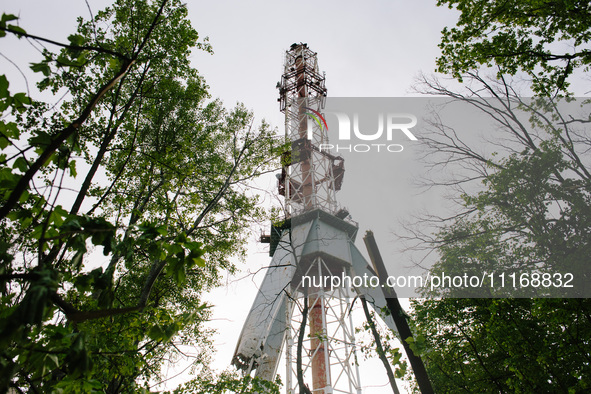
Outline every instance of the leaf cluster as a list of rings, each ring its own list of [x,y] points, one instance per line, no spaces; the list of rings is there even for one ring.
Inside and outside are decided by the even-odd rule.
[[[591,54],[588,44],[591,34],[591,12],[586,1],[574,0],[526,0],[497,1],[471,0],[440,0],[437,5],[456,9],[460,14],[456,26],[443,29],[440,46],[442,52],[437,61],[438,71],[449,74],[461,80],[465,72],[477,70],[480,66],[497,67],[498,75],[514,75],[520,71],[532,78],[532,88],[537,93],[545,95],[568,91],[570,77],[578,68],[584,72],[588,71],[591,60]]]

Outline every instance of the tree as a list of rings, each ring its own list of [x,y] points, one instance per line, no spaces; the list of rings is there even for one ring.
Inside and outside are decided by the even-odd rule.
[[[69,36],[67,44],[52,41],[30,34],[13,22],[17,17],[3,14],[0,24],[0,36],[11,34],[62,47],[58,54],[45,49],[43,60],[30,68],[44,76],[38,87],[56,94],[67,91],[67,99],[55,106],[20,93],[10,94],[8,79],[0,76],[0,108],[5,116],[0,121],[0,240],[0,273],[2,304],[0,311],[0,386],[20,391],[129,392],[159,376],[161,362],[180,353],[178,343],[200,344],[203,350],[196,363],[207,363],[208,333],[201,324],[209,317],[209,306],[201,301],[201,293],[218,283],[220,272],[235,269],[229,258],[243,253],[248,224],[264,215],[245,182],[272,167],[280,144],[267,124],[255,128],[252,115],[242,105],[227,111],[218,100],[210,101],[204,81],[188,63],[192,47],[211,51],[206,42],[198,42],[198,35],[188,22],[186,7],[176,0],[119,0],[89,21],[80,20],[77,33]]]
[[[440,0],[437,5],[446,5],[459,11],[460,15],[456,26],[442,31],[442,39],[439,45],[443,53],[437,60],[438,72],[448,73],[460,79],[464,72],[473,71],[481,66],[498,66],[498,75],[514,75],[518,72],[523,72],[532,78],[532,87],[535,92],[547,95],[568,90],[569,84],[568,79],[579,67],[586,73],[591,62],[591,52],[588,45],[591,34],[591,12],[588,2],[577,0],[526,0],[496,0],[492,1],[478,0]]]
[[[488,81],[473,72],[465,76],[471,86],[465,95],[448,90],[436,80],[424,79],[424,88],[434,94],[451,97],[487,114],[502,133],[485,142],[492,153],[487,155],[480,149],[465,142],[457,132],[441,123],[436,124],[434,133],[424,135],[423,140],[431,166],[456,166],[452,178],[433,182],[442,185],[455,186],[462,212],[448,219],[435,218],[448,224],[439,228],[435,237],[422,238],[436,245],[441,258],[437,269],[449,271],[461,261],[463,269],[472,264],[479,269],[498,270],[502,269],[531,270],[547,270],[564,273],[577,273],[572,279],[573,290],[559,293],[582,297],[587,293],[585,285],[590,273],[584,257],[591,251],[588,243],[591,225],[589,212],[591,176],[586,151],[590,140],[587,128],[588,106],[586,102],[571,102],[539,98],[533,100],[523,99],[504,81]],[[537,295],[550,295],[538,291]],[[576,117],[582,111],[584,116]]]
[[[578,70],[587,71],[591,59],[588,47],[590,29],[588,3],[575,1],[452,1],[439,1],[461,12],[457,25],[443,30],[438,70],[464,82],[465,95],[449,90],[439,80],[423,78],[424,93],[446,96],[470,104],[487,114],[504,133],[498,138],[486,140],[489,154],[464,140],[451,128],[440,122],[435,122],[435,132],[423,138],[434,167],[451,169],[456,176],[445,180],[436,180],[433,184],[453,187],[460,211],[449,217],[430,216],[423,220],[434,232],[415,230],[413,238],[427,249],[436,251],[439,258],[431,272],[480,272],[496,270],[526,274],[574,272],[578,291],[559,295],[587,297],[589,275],[588,258],[591,242],[591,183],[588,147],[590,143],[588,102],[579,100],[581,116],[563,112],[565,101],[556,98],[563,94],[569,96],[569,79]],[[426,340],[423,353],[431,379],[438,392],[586,392],[591,386],[589,356],[591,305],[586,298],[437,298],[414,301],[414,327]],[[520,74],[529,76],[535,99],[527,101],[521,98],[509,78]],[[558,294],[547,287],[537,292],[513,292],[513,296],[550,296]],[[496,79],[482,78],[482,67],[496,67]],[[507,296],[506,292],[493,290],[488,296]]]
[[[429,375],[437,392],[445,393],[468,392],[496,393],[583,392],[589,390],[591,383],[591,370],[589,366],[589,339],[591,335],[589,328],[591,304],[588,299],[557,299],[533,298],[511,299],[506,298],[490,299],[475,299],[447,298],[442,300],[430,299],[414,304],[414,316],[417,330],[422,332],[426,340],[426,349],[423,356],[427,361]]]
[[[451,97],[487,113],[503,134],[487,140],[488,148],[494,147],[494,152],[488,154],[464,141],[456,131],[437,121],[433,133],[422,136],[432,166],[453,168],[454,177],[434,183],[454,187],[460,203],[460,211],[451,217],[427,217],[424,222],[436,226],[435,234],[424,233],[418,238],[438,253],[438,260],[430,272],[449,274],[495,272],[516,273],[518,281],[524,273],[532,285],[520,286],[510,294],[497,283],[486,295],[481,289],[478,297],[511,297],[588,297],[589,266],[587,257],[591,251],[591,190],[590,163],[585,154],[591,141],[587,127],[589,110],[586,102],[575,102],[583,116],[577,118],[574,112],[565,112],[561,100],[539,97],[530,101],[521,98],[505,80],[487,80],[474,72],[465,74],[467,94],[462,94],[448,90],[437,80],[423,79],[425,92]],[[450,298],[467,295],[453,290],[428,294],[446,297],[413,302],[415,329],[427,340],[423,356],[437,392],[578,392],[589,389],[591,382],[589,364],[591,332],[587,329],[591,315],[591,303],[579,298],[502,298],[496,299]],[[531,283],[534,274],[563,274],[573,273],[572,282],[575,288],[554,292],[556,286]]]

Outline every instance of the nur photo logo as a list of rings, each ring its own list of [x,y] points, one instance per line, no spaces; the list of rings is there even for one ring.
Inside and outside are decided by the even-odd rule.
[[[324,115],[313,109],[306,107],[307,115],[322,129],[326,130],[331,143],[323,143],[318,146],[320,151],[374,152],[402,152],[405,148],[399,143],[392,143],[401,136],[411,141],[417,141],[416,137],[410,130],[416,126],[418,121],[416,116],[410,113],[389,113],[365,114],[361,115],[357,112],[348,112],[326,111]],[[331,123],[336,122],[337,133],[328,133],[329,129],[325,115]],[[313,129],[309,128],[306,136],[311,141],[313,134]],[[370,129],[368,124],[377,125]],[[331,124],[331,130],[335,129]],[[357,141],[364,143],[353,143]]]

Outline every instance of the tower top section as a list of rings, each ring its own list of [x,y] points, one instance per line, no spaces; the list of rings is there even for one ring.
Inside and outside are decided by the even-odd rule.
[[[308,99],[308,104],[322,108],[324,107],[324,99],[327,94],[327,90],[325,86],[325,76],[320,74],[318,66],[317,53],[310,50],[306,43],[295,44],[295,42],[285,54],[284,69],[281,81],[278,85],[280,93],[279,99],[281,112],[285,113],[290,110],[289,105],[293,99],[304,98]]]
[[[337,212],[336,191],[340,190],[344,173],[344,161],[342,157],[333,155],[326,151],[322,152],[322,147],[328,144],[328,127],[323,112],[327,92],[324,75],[319,72],[317,53],[310,50],[305,43],[293,44],[285,54],[284,71],[281,80],[278,84],[280,109],[285,115],[285,132],[291,143],[291,152],[286,152],[282,173],[279,177],[279,194],[285,196],[287,216],[292,216],[316,209],[320,209],[332,214]]]

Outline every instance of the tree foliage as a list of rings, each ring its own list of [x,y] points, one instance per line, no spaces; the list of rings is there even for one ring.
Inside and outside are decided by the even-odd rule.
[[[281,384],[278,376],[276,381],[272,382],[253,377],[247,375],[243,376],[239,376],[235,373],[231,372],[224,372],[216,377],[210,375],[200,376],[182,385],[174,391],[174,394],[205,393],[216,394],[225,394],[230,392],[234,393],[249,394],[280,394],[279,388]]]
[[[434,131],[423,138],[431,165],[450,168],[451,178],[435,180],[435,184],[452,186],[458,196],[460,211],[451,217],[429,217],[424,220],[431,226],[418,240],[437,252],[438,260],[430,271],[435,274],[482,276],[482,272],[516,274],[516,288],[509,279],[502,288],[497,275],[496,285],[477,289],[473,296],[486,297],[553,297],[588,297],[590,271],[587,257],[591,251],[591,190],[590,163],[586,154],[591,138],[587,125],[589,108],[585,101],[573,102],[566,106],[560,101],[539,97],[533,100],[521,99],[504,80],[487,80],[473,73],[464,76],[470,87],[465,95],[450,91],[436,80],[424,79],[424,88],[433,94],[449,96],[486,113],[499,132],[495,137],[490,136],[484,146],[470,144],[456,130],[436,121]],[[437,289],[427,295],[441,298],[413,302],[415,328],[426,340],[424,355],[430,376],[438,392],[577,392],[588,389],[591,377],[588,363],[591,335],[587,328],[591,314],[591,304],[584,299],[570,298],[475,299],[450,297],[465,296],[471,293]],[[540,283],[521,286],[519,276],[537,273],[564,274],[573,273],[572,288],[557,288]]]
[[[572,1],[440,1],[461,12],[457,26],[443,30],[442,55],[438,60],[439,71],[449,73],[465,83],[463,93],[449,90],[437,79],[422,78],[423,93],[446,96],[471,106],[488,115],[499,135],[467,139],[439,119],[434,122],[433,133],[423,135],[429,165],[453,175],[449,178],[432,180],[431,185],[450,187],[460,209],[451,216],[428,216],[421,222],[427,226],[412,233],[420,248],[437,251],[437,261],[431,273],[480,275],[484,272],[526,273],[573,273],[575,289],[557,292],[550,286],[526,287],[513,292],[512,296],[563,297],[559,298],[453,298],[453,290],[428,294],[445,297],[413,301],[414,329],[426,340],[422,353],[436,392],[585,392],[591,389],[590,342],[591,305],[587,298],[590,275],[588,257],[591,251],[591,163],[587,152],[591,141],[588,100],[557,99],[556,92],[568,92],[568,79],[577,69],[586,71],[589,64],[589,8],[587,3]],[[521,72],[529,75],[536,98],[529,100],[521,98],[510,77]],[[486,295],[480,288],[478,296],[507,297],[507,292],[496,283]],[[481,66],[496,66],[497,73],[494,79],[483,78]]]
[[[541,98],[525,99],[518,96],[505,81],[488,81],[476,74],[467,74],[471,88],[467,94],[460,94],[449,90],[435,80],[424,79],[424,87],[435,94],[449,96],[488,115],[493,126],[500,133],[479,146],[466,142],[460,133],[442,123],[437,124],[432,132],[423,136],[431,166],[451,168],[451,179],[438,179],[433,183],[454,187],[461,207],[460,213],[449,218],[436,218],[445,225],[435,227],[436,235],[422,238],[436,247],[440,258],[435,270],[453,273],[456,266],[464,270],[473,267],[476,274],[504,270],[509,274],[542,271],[557,273],[573,272],[572,291],[562,287],[559,294],[580,297],[587,293],[585,285],[590,273],[585,258],[590,252],[591,218],[589,207],[591,203],[591,185],[590,162],[586,154],[591,137],[587,128],[589,107],[586,101],[571,102]],[[537,291],[538,296],[551,296],[549,292]],[[492,293],[488,296],[505,296],[504,292]],[[513,296],[535,294],[514,292]]]
[[[14,23],[16,16],[3,14],[0,24],[0,36],[11,34],[62,48],[57,53],[45,48],[42,60],[29,68],[43,76],[37,86],[57,97],[66,92],[66,99],[57,104],[10,92],[8,78],[0,76],[0,215],[0,274],[2,303],[0,309],[0,387],[33,392],[131,392],[159,377],[161,363],[179,353],[178,344],[194,344],[204,349],[195,362],[205,362],[208,349],[208,331],[202,326],[209,316],[209,307],[201,299],[202,292],[217,284],[222,270],[234,270],[230,257],[242,254],[248,224],[262,215],[255,196],[248,192],[247,181],[272,167],[280,144],[267,124],[254,127],[252,114],[240,105],[230,110],[208,96],[206,84],[188,61],[192,48],[212,52],[207,42],[198,42],[198,35],[188,21],[186,7],[176,0],[119,0],[90,20],[79,19],[78,31],[61,44],[29,33]]]
[[[591,52],[588,44],[591,37],[591,10],[587,1],[573,0],[497,0],[493,1],[477,0],[440,0],[437,5],[447,5],[460,11],[460,16],[455,27],[443,29],[440,47],[443,54],[437,59],[438,71],[451,74],[460,79],[463,73],[476,70],[479,66],[498,66],[498,75],[514,75],[519,71],[524,72],[532,78],[532,87],[537,93],[546,94],[567,90],[569,85],[568,78],[579,68],[587,73],[591,60]]]
[[[425,300],[414,305],[414,315],[417,330],[421,331],[426,339],[426,349],[422,355],[426,359],[430,378],[438,393],[478,392],[487,393],[587,392],[591,387],[591,376],[589,344],[591,321],[591,304],[589,299],[546,299],[542,298],[502,299],[458,299],[448,298],[444,300]]]

